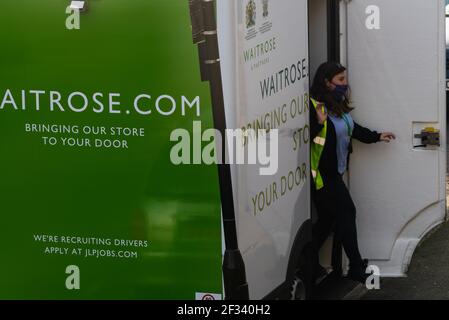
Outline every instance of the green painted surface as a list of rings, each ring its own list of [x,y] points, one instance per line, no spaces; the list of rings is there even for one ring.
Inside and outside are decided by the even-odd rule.
[[[191,39],[188,0],[89,0],[89,11],[81,15],[80,30],[67,30],[65,10],[70,1],[58,0],[3,0],[0,24],[0,100],[7,89],[11,90],[19,110],[6,102],[0,112],[0,204],[1,228],[0,299],[195,299],[195,292],[221,293],[221,226],[217,171],[216,166],[194,165],[174,166],[170,161],[170,132],[178,127],[192,130],[192,120],[201,120],[204,129],[212,127],[209,85],[200,81],[197,49]],[[30,133],[25,130],[26,123],[89,126],[145,128],[145,137],[118,138],[127,141],[128,149],[56,146],[44,145],[42,136],[73,137],[95,139],[92,135]],[[65,244],[37,242],[32,237],[40,234],[149,241],[147,247]],[[137,252],[138,258],[84,257],[85,248]],[[158,113],[154,105],[156,97],[165,94],[175,97],[178,105],[173,115],[165,116]],[[84,112],[72,112],[67,106],[67,95],[79,91],[89,96],[89,105]],[[80,268],[80,290],[66,289],[66,268],[70,264]],[[198,95],[201,99],[201,114],[199,118],[191,108],[182,117],[180,103],[183,94],[190,102]],[[107,113],[107,93],[119,93],[121,115]],[[141,100],[142,109],[152,109],[151,115],[137,114],[133,107],[133,98],[143,93],[153,96],[153,100]],[[36,96],[27,93],[26,110],[21,110],[21,90],[43,90],[47,92],[40,97],[40,110],[36,111]],[[52,247],[83,248],[83,255],[45,253],[45,248]],[[50,109],[50,90],[61,92],[63,111]],[[104,93],[105,112],[95,113],[92,95],[97,92]],[[76,97],[73,103],[82,107],[82,98]],[[165,99],[161,105],[167,110],[169,105]]]

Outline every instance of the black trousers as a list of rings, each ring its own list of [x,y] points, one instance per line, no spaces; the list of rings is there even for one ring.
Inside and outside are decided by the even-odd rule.
[[[312,185],[312,198],[317,212],[318,218],[312,229],[314,263],[318,265],[319,261],[318,252],[331,232],[334,227],[335,234],[341,241],[346,254],[348,256],[351,268],[359,268],[363,263],[361,255],[359,251],[358,245],[356,225],[356,208],[348,190],[341,176],[338,176],[333,179],[327,179],[324,182],[324,187],[317,191]]]

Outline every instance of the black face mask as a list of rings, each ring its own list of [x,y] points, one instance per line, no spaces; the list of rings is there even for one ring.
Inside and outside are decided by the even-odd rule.
[[[334,97],[337,101],[343,101],[345,98],[346,100],[346,95],[348,91],[349,87],[348,85],[335,85],[335,89],[332,92],[332,93]]]

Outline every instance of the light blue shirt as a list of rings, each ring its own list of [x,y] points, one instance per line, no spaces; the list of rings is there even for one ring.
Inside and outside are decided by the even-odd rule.
[[[350,114],[348,113],[343,114],[341,118],[333,115],[329,114],[328,115],[332,122],[335,128],[336,134],[336,142],[338,165],[338,171],[341,175],[346,171],[347,167],[347,162],[349,150],[349,146],[353,130],[354,130],[354,122]]]

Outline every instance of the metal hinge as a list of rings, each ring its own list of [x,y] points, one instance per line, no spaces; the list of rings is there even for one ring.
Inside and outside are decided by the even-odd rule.
[[[203,36],[204,28],[204,18],[201,0],[189,0],[190,14],[191,18],[191,22],[193,42],[195,44],[197,44],[204,41],[204,34]]]
[[[192,34],[193,43],[198,45],[200,63],[201,81],[207,81],[210,79],[209,72],[209,66],[220,62],[218,48],[218,39],[214,8],[214,2],[210,0],[189,0],[189,4],[191,20]]]

